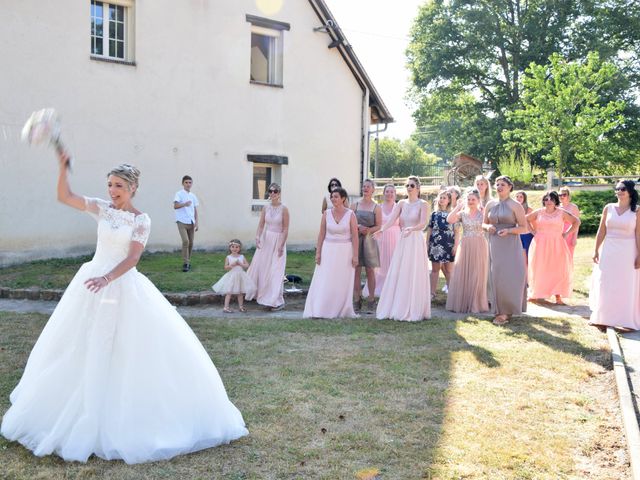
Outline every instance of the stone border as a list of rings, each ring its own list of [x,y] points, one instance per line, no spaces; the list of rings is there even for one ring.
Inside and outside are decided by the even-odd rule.
[[[617,333],[610,326],[607,330],[607,335],[612,353],[613,368],[615,375],[627,445],[630,458],[630,463],[633,480],[640,480],[640,429],[634,406],[626,369]]]
[[[14,289],[6,287],[0,287],[0,298],[20,300],[26,300],[59,301],[64,293],[63,289],[46,289],[36,288]],[[209,291],[203,292],[191,292],[183,293],[163,292],[163,294],[170,303],[177,306],[190,306],[216,304],[222,304],[224,299],[224,295],[218,295]],[[284,292],[284,297],[290,299],[306,297],[306,289],[299,292]]]

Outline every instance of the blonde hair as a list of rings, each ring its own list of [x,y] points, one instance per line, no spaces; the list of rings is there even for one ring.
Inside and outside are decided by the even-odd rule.
[[[571,191],[569,187],[567,186],[563,186],[558,189],[558,193],[565,193],[567,194],[569,199],[571,198]]]
[[[114,168],[107,174],[107,178],[112,175],[119,177],[127,183],[129,187],[129,191],[132,191],[131,186],[136,186],[133,190],[132,197],[134,196],[137,189],[139,185],[139,181],[140,171],[135,166],[125,163],[124,163]]]
[[[414,181],[416,184],[416,189],[418,193],[418,196],[420,196],[421,192],[421,184],[419,178],[416,176],[412,175],[407,177],[407,181]]]
[[[485,205],[493,198],[492,193],[492,188],[488,178],[482,175],[477,175],[474,180],[474,186],[480,193],[480,189],[478,187],[478,182],[484,181],[486,183],[487,187],[484,194],[480,199],[481,203]]]
[[[449,212],[451,209],[452,204],[451,206],[452,201],[451,194],[449,191],[445,190],[440,192],[439,193],[435,200],[434,205],[434,211],[444,211]],[[446,195],[448,199],[448,203],[446,207],[442,208],[441,207],[439,201],[439,200],[442,195]]]

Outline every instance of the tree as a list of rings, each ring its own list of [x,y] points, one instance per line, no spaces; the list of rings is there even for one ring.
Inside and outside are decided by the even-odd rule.
[[[603,59],[617,62],[622,75],[637,87],[637,74],[640,70],[637,51],[640,43],[640,8],[636,0],[429,0],[421,8],[413,26],[407,56],[413,82],[412,96],[418,107],[415,116],[420,136],[415,137],[426,151],[438,151],[449,156],[458,151],[464,151],[478,158],[496,158],[501,150],[500,131],[511,128],[506,113],[520,107],[523,71],[532,63],[543,65],[553,53],[560,53],[571,60],[584,59],[589,51],[598,51]],[[465,135],[450,135],[452,128],[465,127]],[[437,136],[442,140],[433,149],[430,144]]]
[[[611,154],[619,153],[617,145],[608,137],[624,123],[623,111],[626,104],[620,100],[603,101],[602,94],[614,83],[619,71],[611,62],[602,62],[596,52],[588,55],[586,61],[568,61],[558,54],[552,55],[547,65],[532,64],[525,73],[522,107],[507,115],[516,127],[503,133],[508,147],[523,149],[533,154],[541,154],[545,161],[555,166],[560,175],[574,173],[607,171],[607,163],[612,160]]]
[[[437,157],[432,154],[426,154],[418,144],[412,140],[407,140],[403,142],[398,139],[392,138],[381,138],[378,143],[379,148],[378,153],[378,176],[382,178],[397,177],[405,177],[412,174],[422,176],[426,174],[426,168],[430,165],[436,163]],[[376,154],[376,148],[375,143],[372,139],[370,149],[370,166],[373,171]]]

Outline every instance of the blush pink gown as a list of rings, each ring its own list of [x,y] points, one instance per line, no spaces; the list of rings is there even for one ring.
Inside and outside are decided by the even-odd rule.
[[[376,286],[374,296],[379,297],[387,275],[396,246],[400,236],[400,232],[399,219],[397,219],[392,226],[383,232],[376,240],[378,245],[380,266],[375,272]],[[382,221],[382,225],[385,225],[391,215],[392,211],[386,214],[382,205],[381,207]],[[368,287],[366,284],[363,291],[363,296],[368,296]]]
[[[637,214],[628,210],[620,216],[616,211],[614,205],[607,205],[606,234],[601,250],[599,264],[595,264],[593,268],[589,301],[592,312],[590,322],[595,324],[629,328],[640,331],[640,269],[634,269],[634,261],[638,254],[635,237]]]
[[[564,231],[563,211],[558,208],[552,213],[540,212],[537,216],[537,225],[536,232],[530,247],[528,275],[529,285],[529,298],[546,298],[556,295],[568,298],[571,294],[572,270],[570,252],[562,235]]]
[[[256,250],[247,273],[256,285],[257,289],[255,293],[246,294],[246,299],[251,301],[255,298],[258,304],[270,307],[277,307],[284,304],[283,291],[283,286],[286,264],[286,243],[282,256],[278,256],[278,246],[282,240],[283,230],[283,204],[276,207],[268,204],[265,208],[265,224],[261,239],[261,247]]]
[[[411,232],[405,237],[401,234],[392,259],[380,296],[376,313],[377,319],[390,319],[404,321],[418,321],[429,318],[431,314],[430,289],[428,263],[426,244],[422,229]],[[421,211],[424,200],[419,200],[412,203],[402,199],[402,210],[400,214],[400,225],[402,229],[422,224]]]
[[[573,259],[577,238],[578,233],[576,231],[572,231],[565,237],[565,241],[567,244],[569,250],[571,262],[573,263]],[[580,213],[578,207],[574,204],[570,204],[566,207],[560,207],[568,212],[577,217],[579,217]],[[563,226],[563,231],[567,231],[571,224],[565,222]]]
[[[355,269],[352,264],[353,252],[350,222],[353,211],[347,210],[338,223],[335,219],[331,208],[325,212],[326,235],[321,248],[321,260],[320,265],[316,264],[313,276],[306,300],[303,316],[305,318],[332,318],[355,317],[352,300]]]

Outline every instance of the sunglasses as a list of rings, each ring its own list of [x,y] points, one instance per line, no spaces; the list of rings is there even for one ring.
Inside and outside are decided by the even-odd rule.
[[[405,187],[408,188],[414,188],[417,186],[414,184],[406,184]]]
[[[278,193],[281,191],[273,189],[269,189],[268,192],[268,193],[272,194],[273,193]]]
[[[616,187],[615,190],[617,192],[623,192],[627,191],[627,188],[625,187]]]
[[[560,192],[559,197],[565,197],[569,195],[566,193],[561,193]]]
[[[333,187],[337,187],[340,185],[336,183],[330,183],[330,186]]]

